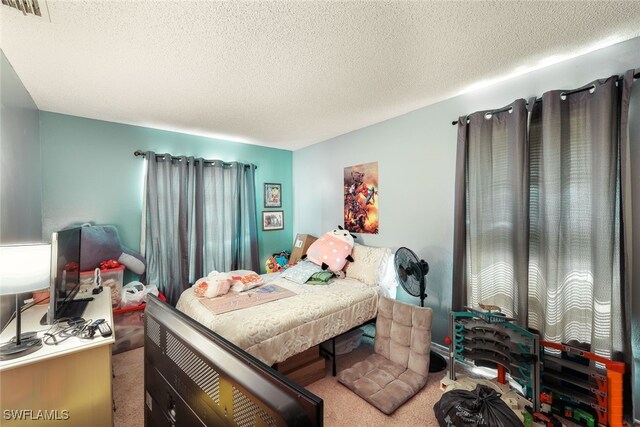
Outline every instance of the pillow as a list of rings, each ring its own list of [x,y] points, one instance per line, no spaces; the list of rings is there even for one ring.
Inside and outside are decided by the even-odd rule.
[[[233,270],[228,272],[231,276],[246,276],[254,274],[258,274],[254,271],[250,270]]]
[[[397,289],[398,285],[395,268],[395,252],[390,251],[382,257],[378,271],[377,283],[380,285],[383,295],[391,299],[396,299]]]
[[[380,248],[372,247],[356,244],[353,249],[352,256],[354,261],[347,264],[345,271],[346,277],[356,279],[368,285],[377,285],[378,271],[382,258],[390,253],[389,248]]]
[[[304,260],[299,262],[295,265],[289,268],[282,273],[281,277],[285,278],[299,284],[304,284],[315,273],[322,271],[321,267],[309,261]]]
[[[211,298],[226,294],[228,292],[233,281],[231,275],[228,273],[219,273],[216,271],[212,271],[208,276],[198,279],[193,286],[194,290],[193,291],[196,296],[200,298]]]
[[[328,284],[330,280],[334,277],[334,273],[329,271],[319,271],[321,272],[314,273],[309,279],[306,283],[306,284],[317,285],[323,285]]]

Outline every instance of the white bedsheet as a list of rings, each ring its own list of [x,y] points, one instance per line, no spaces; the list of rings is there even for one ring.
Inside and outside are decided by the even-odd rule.
[[[295,296],[236,311],[215,315],[204,306],[189,288],[181,295],[176,308],[269,365],[281,362],[294,355],[342,333],[375,317],[377,312],[379,287],[369,286],[353,279],[337,279],[327,285],[300,285],[286,279],[280,278],[278,273],[263,276],[266,282],[271,282],[296,292]]]

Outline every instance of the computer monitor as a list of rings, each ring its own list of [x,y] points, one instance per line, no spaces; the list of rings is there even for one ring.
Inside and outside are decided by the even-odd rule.
[[[51,266],[49,306],[46,316],[41,321],[42,324],[52,324],[57,320],[63,317],[67,316],[67,310],[79,289],[80,281],[81,227],[76,227],[52,233],[51,250]]]
[[[217,334],[152,295],[148,295],[144,318],[145,340],[144,348],[145,426],[299,426],[310,427],[323,425],[323,400],[313,394]]]

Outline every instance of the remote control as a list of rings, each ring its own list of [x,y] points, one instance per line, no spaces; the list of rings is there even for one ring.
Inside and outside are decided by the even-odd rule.
[[[102,336],[103,337],[107,337],[111,335],[112,334],[112,330],[111,329],[107,322],[101,322],[98,326],[98,330]]]

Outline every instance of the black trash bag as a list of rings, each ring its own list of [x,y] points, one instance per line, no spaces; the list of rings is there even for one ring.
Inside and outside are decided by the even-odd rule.
[[[505,402],[500,399],[501,394],[494,389],[484,385],[478,385],[474,391],[460,390],[453,390],[443,394],[442,398],[434,405],[434,411],[440,427],[507,427],[522,426],[523,424],[511,408]]]

